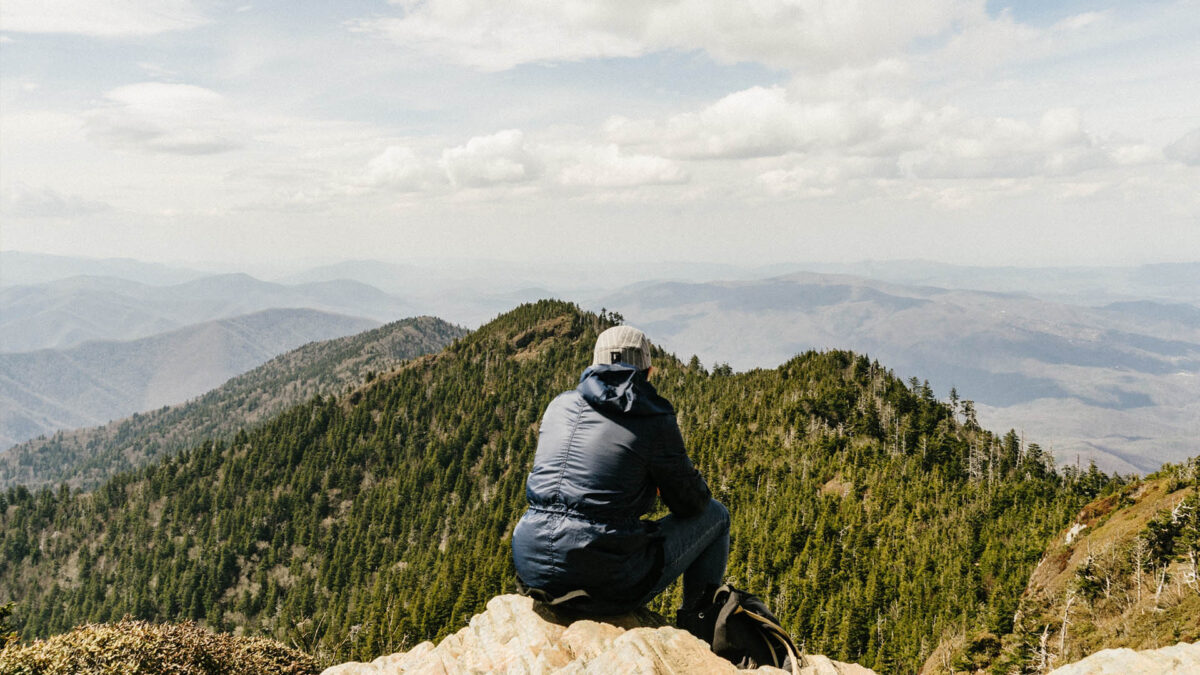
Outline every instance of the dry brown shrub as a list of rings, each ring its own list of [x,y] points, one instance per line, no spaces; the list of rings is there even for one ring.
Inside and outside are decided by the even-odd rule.
[[[269,639],[239,637],[211,632],[192,622],[181,624],[155,624],[142,621],[125,620],[112,624],[87,624],[66,633],[26,645],[10,644],[0,652],[0,675],[118,675],[130,675],[146,673],[168,673],[172,675],[256,675],[260,674],[303,675],[314,674],[319,671],[316,661],[310,656]]]

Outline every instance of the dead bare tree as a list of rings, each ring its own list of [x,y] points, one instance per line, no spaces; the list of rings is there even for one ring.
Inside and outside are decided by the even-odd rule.
[[[969,480],[973,483],[979,482],[983,478],[982,455],[982,451],[977,441],[973,438],[968,447],[968,472]]]
[[[1049,624],[1046,624],[1039,641],[1038,660],[1038,664],[1037,668],[1039,673],[1044,673],[1048,672],[1051,664],[1051,658],[1048,652],[1047,645],[1049,634]]]
[[[1065,643],[1070,623],[1069,616],[1072,605],[1076,598],[1076,594],[1074,590],[1069,590],[1065,599],[1060,636],[1060,643],[1058,653],[1058,657],[1066,661],[1067,656]]]
[[[1178,524],[1182,518],[1184,518],[1190,510],[1190,506],[1186,504],[1184,499],[1180,499],[1172,509],[1171,514],[1171,520],[1172,524]]]
[[[1168,572],[1169,562],[1164,562],[1160,567],[1155,567],[1155,581],[1156,587],[1154,599],[1154,606],[1156,610],[1159,609],[1159,605],[1161,593],[1169,577]]]
[[[1142,590],[1144,570],[1149,551],[1149,546],[1145,539],[1141,537],[1137,537],[1132,548],[1132,556],[1134,568],[1134,580],[1137,587],[1137,602],[1140,604],[1142,600]]]

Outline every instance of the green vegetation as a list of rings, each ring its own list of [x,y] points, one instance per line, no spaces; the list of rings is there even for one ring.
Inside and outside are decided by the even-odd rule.
[[[57,633],[84,621],[105,622],[127,615],[155,621],[197,620],[217,630],[241,630],[306,646],[323,661],[372,658],[456,631],[492,596],[514,590],[508,535],[524,508],[524,478],[532,460],[540,414],[554,394],[574,386],[597,334],[610,321],[564,303],[545,301],[516,309],[442,351],[383,374],[344,397],[318,396],[224,442],[205,443],[134,472],[117,475],[92,493],[14,488],[0,495],[0,599],[17,598],[16,625],[26,639]],[[730,579],[763,596],[806,650],[892,672],[915,672],[947,633],[1008,633],[1022,591],[1045,546],[1090,499],[1118,486],[1098,471],[1053,471],[1049,456],[1011,433],[1001,438],[979,428],[968,402],[940,403],[925,383],[899,381],[877,363],[846,352],[805,353],[774,369],[739,374],[657,354],[654,382],[675,405],[693,457],[733,516]],[[678,587],[651,608],[670,611]]]
[[[6,645],[10,642],[14,642],[18,637],[9,624],[9,619],[13,611],[14,603],[10,602],[0,606],[0,650],[3,650]]]
[[[943,646],[943,654],[927,663],[926,672],[952,672],[970,665],[997,673],[1044,671],[1079,659],[1101,649],[1123,647],[1146,650],[1200,639],[1200,590],[1196,565],[1200,555],[1200,481],[1200,457],[1180,465],[1169,465],[1145,479],[1133,481],[1083,507],[1067,534],[1049,545],[1021,599],[1012,631],[985,650],[979,650],[976,636]]]
[[[247,638],[212,633],[191,622],[180,625],[157,624],[125,620],[115,624],[81,626],[65,634],[0,651],[0,671],[9,675],[112,675],[130,673],[174,673],[180,675],[308,675],[318,673],[317,663],[312,657],[274,641],[261,638]]]
[[[315,395],[339,394],[377,372],[397,367],[402,361],[440,350],[467,332],[463,329],[432,317],[418,317],[395,322],[356,335],[311,343],[284,354],[255,369],[234,378],[214,390],[187,403],[140,414],[99,427],[59,433],[16,446],[0,456],[0,488],[20,484],[30,488],[68,483],[75,488],[91,489],[117,473],[148,464],[159,456],[170,454],[210,439],[229,439],[239,429],[268,418]]]

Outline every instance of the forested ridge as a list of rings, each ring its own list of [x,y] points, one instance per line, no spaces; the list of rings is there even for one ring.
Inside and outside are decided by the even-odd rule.
[[[0,601],[17,600],[13,622],[25,639],[61,632],[79,623],[132,617],[157,621],[200,620],[213,628],[277,637],[330,659],[368,659],[455,631],[493,595],[514,589],[508,537],[524,508],[524,479],[533,457],[539,416],[552,396],[574,385],[609,317],[583,313],[571,304],[545,300],[507,313],[435,355],[418,358],[342,397],[318,396],[224,442],[207,442],[147,467],[115,476],[92,493],[12,488],[0,496],[4,540],[0,571]],[[834,351],[802,354],[775,369],[737,374],[656,353],[654,383],[675,406],[692,456],[733,516],[730,580],[763,595],[806,650],[890,672],[914,672],[946,633],[973,630],[1008,633],[1021,591],[1044,548],[1088,500],[1120,483],[1094,470],[1053,471],[1049,455],[1011,433],[1000,437],[979,428],[968,401],[939,402],[924,382],[904,383],[864,356]],[[656,607],[670,610],[676,599],[669,594]]]
[[[950,637],[926,664],[926,672],[953,672],[988,667],[994,672],[1011,672],[1015,666],[1033,666],[1041,673],[1107,648],[1154,649],[1182,642],[1192,643],[1200,640],[1200,579],[1196,573],[1200,558],[1200,456],[1182,463],[1164,465],[1158,472],[1132,481],[1084,506],[1067,532],[1051,541],[1020,599],[1012,635],[998,635],[979,630]]]
[[[231,437],[238,429],[270,417],[314,395],[337,394],[379,371],[390,370],[402,361],[439,350],[466,333],[464,329],[430,316],[399,320],[352,336],[312,342],[283,354],[186,403],[142,413],[98,427],[66,431],[20,444],[0,455],[0,487],[20,484],[31,488],[67,482],[74,488],[92,489],[116,473],[146,465],[156,458],[197,444],[207,439]]]

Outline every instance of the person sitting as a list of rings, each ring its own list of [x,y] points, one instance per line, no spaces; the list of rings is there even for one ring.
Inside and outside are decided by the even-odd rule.
[[[584,615],[613,615],[629,612],[647,603],[683,575],[683,613],[701,605],[706,589],[722,584],[729,551],[730,516],[726,508],[712,497],[707,484],[688,457],[672,405],[651,386],[651,345],[643,332],[630,326],[617,326],[600,333],[594,347],[593,364],[584,370],[576,388],[556,396],[543,414],[533,466],[525,484],[528,507],[513,532],[512,545],[519,590],[541,602],[563,606]],[[671,514],[657,520],[641,518],[653,509],[659,495]]]

